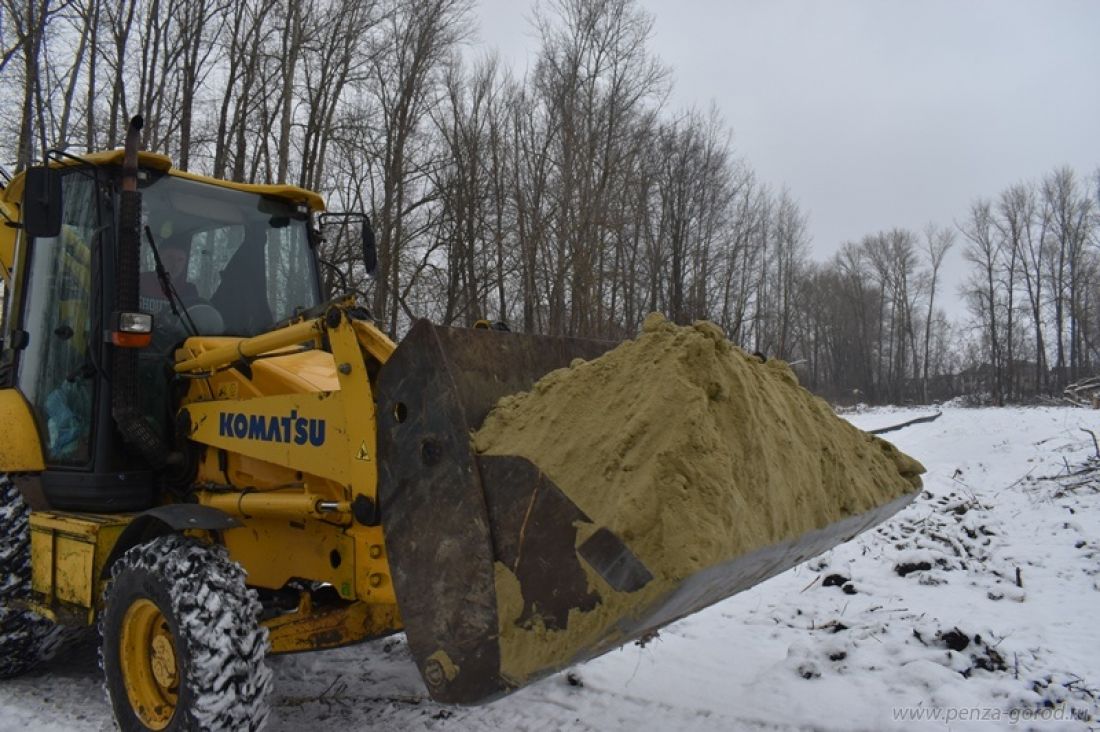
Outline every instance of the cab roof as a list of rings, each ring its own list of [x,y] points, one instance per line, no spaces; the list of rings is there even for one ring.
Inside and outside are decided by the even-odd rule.
[[[173,176],[207,184],[260,195],[274,197],[306,205],[312,211],[319,212],[325,209],[324,199],[317,193],[300,187],[284,184],[251,184],[224,180],[175,169],[170,158],[160,153],[141,151],[139,155],[139,167],[168,173]],[[125,152],[121,149],[91,153],[80,156],[79,160],[67,158],[50,162],[51,167],[68,167],[78,165],[85,161],[98,166],[121,166]],[[18,204],[22,198],[25,175],[21,173],[16,175],[0,194],[0,198],[11,203]]]

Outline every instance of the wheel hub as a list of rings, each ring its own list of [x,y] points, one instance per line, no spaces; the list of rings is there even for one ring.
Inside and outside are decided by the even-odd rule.
[[[177,684],[176,661],[174,647],[170,637],[165,633],[157,632],[152,641],[152,670],[157,683],[162,687],[167,689],[174,688]],[[165,624],[164,630],[168,630]]]
[[[167,727],[175,711],[178,700],[179,672],[175,644],[167,620],[155,603],[145,598],[138,598],[129,606],[123,619],[119,643],[120,668],[131,706],[139,720],[150,729],[159,730]]]

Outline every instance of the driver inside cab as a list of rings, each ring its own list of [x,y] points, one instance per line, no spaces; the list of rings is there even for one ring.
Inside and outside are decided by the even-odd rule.
[[[185,305],[198,299],[199,295],[195,285],[187,279],[190,246],[176,238],[163,243],[159,248],[160,259],[176,292]],[[154,266],[152,270],[142,272],[140,286],[141,310],[156,315],[168,307],[168,299]]]
[[[140,310],[154,316],[154,350],[166,352],[178,341],[187,335],[199,334],[208,335],[219,335],[223,334],[224,323],[219,313],[204,300],[196,284],[188,279],[192,264],[193,247],[189,237],[175,236],[158,243],[157,252],[170,284],[178,297],[171,303],[165,284],[157,274],[153,252],[146,246],[143,251],[144,270],[140,279]]]

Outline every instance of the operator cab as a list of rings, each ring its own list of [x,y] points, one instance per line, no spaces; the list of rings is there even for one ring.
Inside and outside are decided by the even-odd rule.
[[[152,313],[158,328],[188,332],[192,321],[199,335],[253,336],[269,330],[276,324],[320,302],[318,279],[310,244],[308,209],[300,204],[169,175],[159,175],[142,185],[143,211],[141,310]],[[179,298],[175,310],[188,309],[176,315],[156,271],[155,249]]]
[[[26,495],[40,497],[31,503],[59,510],[141,510],[154,504],[160,478],[125,443],[112,413],[112,346],[109,341],[119,279],[121,151],[88,156],[87,164],[54,166],[48,192],[30,191],[32,176],[25,177],[26,192],[10,186],[0,194],[21,203],[28,216],[36,208],[60,207],[60,224],[55,235],[28,236],[29,225],[19,233],[12,262],[11,288],[6,288],[3,363],[7,382],[23,392],[38,426],[46,469]],[[142,194],[139,310],[153,315],[153,344],[138,351],[139,409],[170,445],[174,400],[169,398],[174,349],[190,335],[252,337],[322,301],[309,217],[324,207],[318,195],[294,187],[234,184],[171,170],[167,157],[142,153],[137,186]],[[156,254],[160,257],[175,296],[166,295],[164,278],[156,274]]]

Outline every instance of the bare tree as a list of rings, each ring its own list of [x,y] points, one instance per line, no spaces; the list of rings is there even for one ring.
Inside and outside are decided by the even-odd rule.
[[[192,134],[196,96],[210,69],[209,61],[223,27],[222,16],[230,3],[213,0],[175,0],[170,11],[175,17],[176,35],[172,42],[181,49],[178,77],[179,96],[178,101],[179,128],[177,166],[185,171],[189,168],[192,148]]]
[[[933,329],[933,318],[939,274],[945,257],[955,241],[954,231],[947,228],[940,228],[930,222],[924,229],[924,252],[928,258],[928,303],[925,322],[921,380],[922,398],[926,403],[929,399],[928,384],[930,360],[930,348]]]
[[[40,62],[48,23],[56,8],[51,8],[50,0],[32,0],[22,3],[12,0],[3,0],[2,7],[15,32],[15,43],[2,59],[5,67],[18,51],[23,67],[23,79],[16,161],[16,171],[23,169],[32,161],[37,153],[44,155],[47,144],[45,137],[41,99],[42,90]]]
[[[400,315],[413,316],[405,300],[427,260],[424,256],[411,258],[409,272],[403,277],[402,264],[411,252],[414,229],[409,220],[434,197],[422,189],[428,163],[417,155],[427,151],[418,145],[417,135],[428,112],[439,100],[433,72],[448,59],[452,49],[466,35],[469,6],[468,0],[414,0],[403,4],[392,3],[386,8],[381,36],[383,47],[372,58],[373,89],[382,113],[382,143],[379,152],[381,184],[380,199],[375,202],[379,256],[382,267],[374,294],[374,311],[384,317],[391,332],[397,332]]]
[[[1047,367],[1043,312],[1045,259],[1050,247],[1044,246],[1049,220],[1047,212],[1037,207],[1034,188],[1028,185],[1018,184],[1005,189],[998,199],[996,223],[1001,235],[1015,251],[1014,260],[1019,263],[1019,272],[1023,279],[1024,291],[1027,300],[1034,340],[1034,390],[1045,390],[1047,380]]]
[[[542,104],[553,106],[555,128],[549,131],[552,144],[554,209],[552,246],[544,250],[551,266],[548,325],[551,333],[594,334],[597,327],[593,317],[599,310],[601,280],[599,274],[610,243],[609,233],[624,211],[615,205],[619,170],[627,168],[641,151],[631,130],[663,96],[665,71],[645,48],[652,31],[652,19],[631,0],[561,0],[553,4],[553,16],[539,12],[536,21],[542,44],[533,82]]]
[[[1077,378],[1081,365],[1082,347],[1078,316],[1083,310],[1081,305],[1084,294],[1083,279],[1087,271],[1085,246],[1091,235],[1090,226],[1092,218],[1093,204],[1091,198],[1081,190],[1074,172],[1068,168],[1061,168],[1054,171],[1044,179],[1041,189],[1045,207],[1050,217],[1047,241],[1051,248],[1047,276],[1053,302],[1056,352],[1055,379],[1058,388]]]
[[[1000,337],[1001,324],[998,318],[998,305],[999,283],[997,275],[1003,242],[993,221],[992,205],[990,201],[979,199],[971,205],[968,218],[958,228],[968,242],[963,254],[976,270],[968,285],[968,291],[974,311],[981,321],[988,347],[991,395],[994,405],[1003,406],[1004,400]]]

